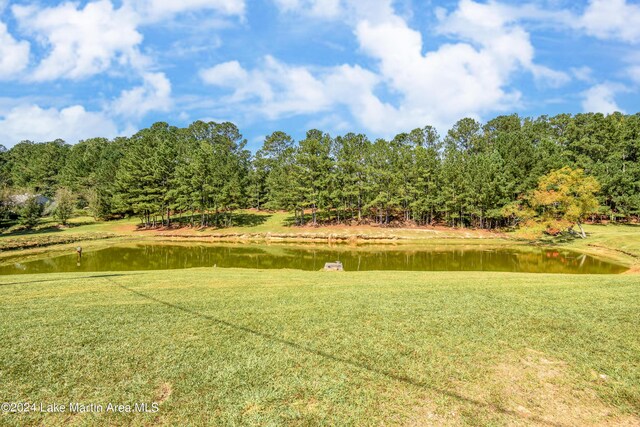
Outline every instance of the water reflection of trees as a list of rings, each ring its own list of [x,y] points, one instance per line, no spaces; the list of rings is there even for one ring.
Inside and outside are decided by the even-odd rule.
[[[212,246],[204,245],[153,244],[112,247],[84,254],[80,266],[77,265],[76,254],[72,254],[22,263],[27,267],[20,271],[15,265],[0,267],[0,274],[64,272],[69,271],[112,271],[157,270],[200,267],[235,267],[244,268],[318,270],[328,261],[341,261],[347,271],[385,270],[426,271],[488,271],[566,273],[620,273],[624,268],[586,255],[553,249],[528,248],[516,249],[492,248],[463,248],[439,247],[426,250],[415,249],[407,250],[384,248],[350,248],[313,246],[307,247],[227,245]]]

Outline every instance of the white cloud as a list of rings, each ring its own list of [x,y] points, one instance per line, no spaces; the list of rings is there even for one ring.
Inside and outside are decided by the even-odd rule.
[[[584,93],[584,99],[582,103],[583,110],[586,112],[597,112],[601,113],[624,112],[617,104],[615,98],[616,94],[624,90],[623,86],[611,83],[602,83],[592,87],[585,92]]]
[[[532,63],[527,67],[532,74],[536,82],[540,84],[556,88],[560,87],[571,82],[571,79],[570,75],[562,71],[555,70],[548,67]]]
[[[375,60],[377,64],[376,74],[358,67],[348,67],[338,74],[341,82],[348,81],[355,87],[342,96],[330,97],[328,87],[323,87],[316,92],[324,92],[324,98],[318,95],[315,102],[306,103],[307,111],[315,105],[317,111],[328,109],[328,105],[347,104],[353,116],[368,129],[387,133],[430,124],[443,128],[464,116],[477,117],[481,115],[515,108],[520,104],[521,93],[508,87],[518,72],[529,72],[538,82],[557,87],[570,81],[568,74],[534,63],[535,52],[528,33],[516,22],[526,14],[541,15],[540,10],[530,7],[519,9],[494,2],[482,3],[469,0],[461,0],[454,12],[448,13],[443,9],[438,10],[438,32],[455,40],[425,53],[422,33],[408,26],[407,21],[395,13],[389,0],[347,0],[342,4],[343,18],[352,25],[362,52]],[[283,10],[310,13],[319,2],[315,0],[277,0]],[[374,91],[380,83],[397,98],[393,105],[382,102]],[[267,85],[272,97],[277,98],[280,94],[276,85]],[[350,81],[347,70],[360,75]],[[329,78],[315,77],[327,86]],[[242,92],[240,87],[235,92],[236,101]],[[259,79],[249,78],[250,84],[255,85]],[[229,75],[236,75],[227,64]],[[318,74],[330,72],[322,69]]]
[[[282,12],[289,13],[296,13],[330,19],[344,19],[352,22],[358,19],[366,19],[374,21],[381,21],[386,19],[394,13],[391,0],[273,0],[276,5]]]
[[[178,14],[200,10],[211,10],[225,16],[243,16],[245,9],[244,0],[126,0],[117,9],[110,0],[89,1],[84,6],[75,2],[66,2],[53,6],[44,8],[33,5],[13,5],[12,10],[23,31],[31,35],[43,46],[47,49],[47,53],[29,77],[35,81],[48,81],[60,78],[77,79],[84,78],[110,70],[114,67],[121,66],[132,68],[140,72],[146,72],[152,60],[139,52],[139,47],[144,39],[138,28],[146,24],[154,24]]]
[[[140,16],[142,20],[147,23],[157,22],[177,14],[200,10],[212,10],[223,15],[244,17],[246,6],[244,0],[130,0],[126,3],[131,6]]]
[[[90,112],[85,110],[83,106],[76,105],[61,109],[50,108],[44,109],[36,104],[16,106],[0,119],[0,141],[7,146],[11,146],[23,140],[32,140],[37,142],[54,140],[60,138],[70,143],[74,143],[81,139],[96,137],[115,137],[118,133],[117,127],[114,122],[101,112]]]
[[[351,113],[363,126],[380,134],[387,136],[398,130],[403,129],[405,116],[398,114],[398,110],[389,104],[383,102],[373,93],[380,80],[379,76],[358,66],[343,65],[335,68],[333,73],[327,79],[328,92],[335,101],[342,103],[348,107]],[[341,122],[344,123],[344,118]]]
[[[471,33],[473,28],[482,27],[499,27],[505,17],[510,21],[528,21],[554,27],[558,29],[567,28],[581,30],[592,36],[605,39],[618,39],[630,42],[637,42],[640,38],[640,5],[630,0],[589,0],[582,14],[577,14],[566,8],[562,8],[566,2],[559,1],[537,2],[519,2],[514,5],[494,0],[483,2],[471,0],[459,0],[457,14],[464,22],[473,24],[466,29],[459,26],[456,30]],[[381,22],[396,14],[393,9],[392,0],[273,0],[282,11],[299,13],[326,18],[340,18],[352,22],[364,19],[374,22]],[[447,14],[445,8],[435,8],[436,16],[441,18]],[[543,8],[540,4],[546,4],[547,8]]]
[[[36,81],[44,81],[62,78],[78,79],[106,71],[116,64],[133,64],[142,59],[136,47],[142,40],[142,35],[136,30],[137,18],[134,12],[125,6],[115,10],[109,0],[100,0],[86,4],[83,9],[74,3],[63,3],[57,6],[45,8],[15,5],[12,9],[22,29],[32,34],[44,45],[51,49],[33,72],[32,79]]]
[[[266,57],[259,68],[252,70],[246,70],[236,61],[219,64],[200,73],[203,81],[208,84],[231,89],[232,93],[228,98],[222,99],[221,103],[235,110],[238,106],[248,113],[274,119],[294,115],[328,112],[337,106],[345,106],[353,116],[370,128],[380,132],[388,132],[385,126],[389,119],[388,114],[397,115],[393,108],[381,102],[373,93],[375,86],[379,83],[379,79],[375,74],[360,67],[345,65],[318,70],[315,74],[308,68],[290,66],[282,63],[271,57]]]
[[[235,86],[238,87],[248,82],[249,76],[248,74],[237,61],[229,61],[201,71],[200,75],[203,81],[206,83],[214,85],[231,87]]]
[[[334,18],[340,16],[344,11],[344,10],[341,0],[274,0],[276,5],[284,12],[294,12],[298,13],[303,12],[317,17],[326,18]]]
[[[328,108],[331,103],[327,95],[322,82],[314,77],[309,70],[303,67],[287,66],[277,61],[272,57],[266,56],[260,69],[247,71],[236,61],[219,64],[211,68],[201,71],[201,76],[204,82],[209,84],[232,89],[234,93],[225,101],[236,103],[246,101],[250,104],[255,103],[255,108],[271,119],[291,114],[301,114],[320,111]]]
[[[640,39],[640,5],[631,3],[624,0],[591,0],[583,15],[578,20],[577,27],[583,29],[589,34],[596,37],[604,39],[619,39],[628,42],[637,43]]]
[[[534,63],[535,50],[530,40],[529,33],[521,26],[517,24],[518,20],[526,16],[538,16],[542,13],[538,9],[527,6],[516,8],[495,2],[481,3],[470,0],[461,0],[456,10],[448,15],[443,10],[439,11],[439,28],[440,33],[452,36],[458,40],[467,41],[474,45],[479,52],[491,60],[494,70],[504,76],[508,76],[520,67],[531,72],[536,79],[554,86],[558,86],[569,82],[569,77],[564,73]]]
[[[295,13],[325,19],[340,19],[348,22],[352,24],[357,24],[358,20],[365,19],[375,22],[383,21],[394,14],[391,0],[273,0],[276,5],[282,12],[289,13]]]
[[[13,5],[12,10],[23,32],[30,35],[45,48],[45,55],[25,79],[42,82],[60,79],[82,79],[98,74],[115,70],[131,70],[144,81],[141,85],[121,92],[120,96],[109,104],[109,114],[121,118],[138,119],[151,111],[167,111],[172,107],[171,84],[165,73],[152,71],[152,59],[139,51],[143,37],[138,28],[143,25],[156,24],[177,14],[203,10],[209,10],[225,16],[243,16],[245,9],[245,0],[124,0],[118,8],[109,0],[99,0],[86,3],[66,2],[48,7]],[[15,42],[1,25],[0,33],[0,78],[10,70],[24,70],[28,63],[29,45],[25,42]],[[57,112],[68,122],[72,113],[87,117],[90,122],[102,117],[104,123],[111,123],[104,113],[81,113],[75,107]],[[19,120],[15,115],[8,114],[2,125],[10,129],[14,122],[17,129],[22,129],[23,120]],[[56,110],[30,110],[38,118],[55,117]],[[42,129],[46,129],[50,122],[43,121]],[[74,135],[67,131],[66,136]]]
[[[25,41],[18,41],[14,39],[3,22],[0,22],[0,79],[5,79],[17,76],[27,67],[29,60],[30,44]]]
[[[570,76],[534,62],[535,52],[528,33],[518,22],[522,19],[566,19],[566,13],[554,15],[529,5],[514,7],[494,2],[482,3],[469,0],[461,0],[456,9],[449,13],[444,9],[437,10],[438,24],[436,30],[455,41],[425,53],[422,33],[408,26],[406,20],[395,14],[390,0],[376,0],[370,1],[348,0],[343,3],[343,18],[352,24],[362,52],[375,59],[378,65],[378,79],[384,83],[388,91],[397,95],[398,101],[391,105],[383,102],[373,93],[374,83],[357,91],[361,106],[352,109],[352,113],[361,124],[372,130],[396,131],[426,124],[433,124],[442,128],[450,126],[455,120],[465,116],[477,116],[517,108],[521,101],[521,93],[509,87],[516,73],[529,72],[538,83],[555,87],[568,83]],[[308,9],[317,4],[317,0],[300,1],[286,0],[290,9]]]
[[[588,83],[591,83],[593,80],[593,71],[590,67],[586,66],[581,66],[583,67],[571,68],[571,71],[574,77],[580,81]]]
[[[118,99],[114,101],[111,107],[115,114],[137,118],[143,117],[147,113],[151,111],[168,111],[172,105],[171,98],[171,84],[164,73],[159,72],[155,73],[143,73],[143,85],[132,89],[123,91]]]

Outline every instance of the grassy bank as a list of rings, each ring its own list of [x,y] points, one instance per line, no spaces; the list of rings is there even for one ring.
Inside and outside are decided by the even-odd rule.
[[[640,225],[606,225],[590,225],[585,227],[589,235],[589,239],[578,239],[566,244],[572,248],[584,252],[603,255],[613,258],[630,266],[636,271],[640,272]]]
[[[369,240],[378,239],[382,241],[394,240],[399,241],[405,240],[456,239],[462,240],[471,239],[504,239],[508,237],[503,233],[469,229],[459,230],[443,227],[413,227],[409,228],[389,227],[382,227],[375,225],[300,227],[290,225],[290,214],[282,212],[271,212],[239,211],[234,217],[234,226],[223,228],[193,228],[188,226],[147,230],[138,228],[139,222],[136,218],[110,221],[96,221],[88,217],[79,217],[71,219],[68,227],[61,227],[51,218],[46,218],[35,230],[25,231],[16,226],[5,230],[0,236],[0,244],[9,237],[26,239],[48,234],[61,235],[83,233],[108,233],[123,236],[197,239],[201,238],[259,240],[332,240],[336,241]]]
[[[0,277],[0,377],[0,395],[3,401],[91,404],[159,402],[159,412],[142,414],[2,414],[0,424],[7,425],[130,425],[318,425],[504,425],[639,425],[640,419],[640,288],[636,276],[580,276],[480,273],[407,273],[375,272],[334,274],[317,272],[208,269],[172,271]]]

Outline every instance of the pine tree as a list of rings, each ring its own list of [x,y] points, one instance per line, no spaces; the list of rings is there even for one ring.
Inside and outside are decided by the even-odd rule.
[[[303,196],[303,208],[310,208],[312,212],[312,224],[317,226],[317,220],[318,210],[326,207],[328,203],[330,194],[329,188],[330,182],[330,176],[333,165],[333,160],[330,156],[332,142],[330,136],[317,130],[311,130],[306,133],[306,138],[299,143],[299,148],[296,153],[296,162],[299,167],[297,177]]]

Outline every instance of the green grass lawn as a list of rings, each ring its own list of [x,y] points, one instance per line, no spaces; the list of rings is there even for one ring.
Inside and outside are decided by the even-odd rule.
[[[637,275],[583,276],[529,274],[372,272],[338,273],[220,269],[197,269],[152,272],[0,276],[0,400],[52,403],[121,404],[159,402],[159,413],[40,414],[0,414],[1,425],[382,425],[640,425],[640,281]]]
[[[570,243],[574,249],[589,251],[589,250],[606,249],[617,252],[622,255],[627,255],[627,257],[635,258],[636,264],[640,259],[640,225],[589,225],[585,226],[585,230],[589,233],[589,238],[585,239],[578,239]]]

